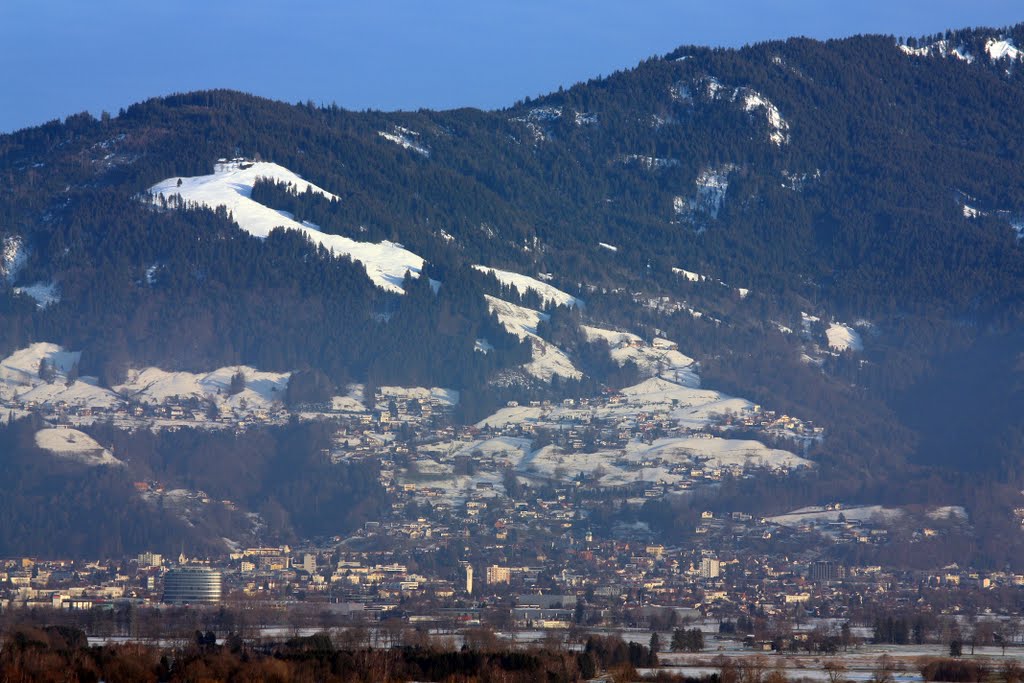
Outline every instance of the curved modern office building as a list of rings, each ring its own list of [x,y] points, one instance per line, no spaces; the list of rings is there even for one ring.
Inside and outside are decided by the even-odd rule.
[[[205,567],[196,567],[186,566],[169,570],[164,578],[163,603],[180,605],[185,604],[214,604],[219,602],[221,598],[221,572]]]

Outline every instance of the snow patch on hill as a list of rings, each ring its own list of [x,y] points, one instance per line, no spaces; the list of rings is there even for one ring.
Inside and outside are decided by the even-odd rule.
[[[670,463],[689,463],[721,468],[745,468],[754,467],[781,470],[791,470],[814,467],[814,463],[785,450],[770,448],[757,441],[719,438],[684,437],[658,439],[649,445],[638,441],[631,442],[626,454],[630,459],[641,461],[659,458]]]
[[[693,282],[699,282],[704,280],[707,278],[700,274],[680,268],[672,267],[672,272],[681,276],[688,281]]]
[[[986,215],[985,212],[978,209],[967,204],[964,204],[962,210],[963,216],[970,219],[977,218]]]
[[[769,128],[769,140],[779,146],[789,142],[789,124],[781,115],[777,106],[762,94],[748,87],[727,87],[716,78],[711,76],[705,76],[694,80],[692,91],[685,83],[678,83],[671,88],[670,93],[674,100],[688,101],[694,90],[707,100],[739,103],[744,111],[749,113],[762,108]]]
[[[413,151],[425,157],[430,157],[430,151],[419,141],[420,133],[400,126],[393,126],[392,132],[380,131],[377,134],[385,139],[395,143],[406,149]]]
[[[476,428],[490,428],[499,429],[511,425],[536,424],[541,418],[544,411],[540,406],[510,406],[501,409],[476,424]]]
[[[68,384],[64,379],[57,379],[52,382],[40,383],[27,390],[18,393],[16,399],[22,403],[54,406],[63,403],[69,406],[86,407],[94,409],[111,409],[123,404],[123,399],[113,392],[97,385],[95,378],[83,378]]]
[[[473,265],[474,270],[486,273],[493,274],[501,284],[513,287],[522,295],[529,290],[536,292],[546,304],[550,302],[557,306],[573,307],[582,305],[583,301],[547,283],[532,277],[511,272],[480,265]]]
[[[128,399],[146,404],[162,404],[169,399],[186,400],[193,398],[203,401],[214,401],[220,407],[243,411],[248,410],[269,409],[283,401],[291,373],[263,372],[247,366],[233,366],[221,368],[205,374],[166,371],[153,367],[129,371],[127,381],[113,389]],[[233,395],[228,395],[233,375],[240,372],[245,376],[245,389]]]
[[[903,53],[909,56],[920,57],[927,57],[936,55],[942,58],[947,58],[952,57],[971,64],[975,59],[962,44],[952,48],[950,42],[943,39],[929,45],[914,47],[901,43],[898,47]]]
[[[992,61],[998,61],[1004,59],[1008,59],[1012,61],[1016,61],[1020,59],[1022,53],[1015,45],[1013,41],[1008,39],[1001,39],[989,38],[985,44],[985,50]]]
[[[403,293],[401,286],[406,270],[418,277],[423,265],[423,259],[394,242],[384,241],[377,243],[361,242],[342,236],[323,233],[313,224],[296,222],[291,214],[268,207],[251,199],[252,187],[259,177],[293,184],[299,192],[309,191],[337,201],[337,196],[310,183],[286,168],[270,162],[245,162],[237,160],[217,163],[214,174],[187,178],[171,177],[154,185],[148,190],[154,203],[159,203],[159,198],[180,197],[183,201],[213,208],[224,206],[242,229],[258,237],[267,237],[276,226],[301,232],[316,244],[321,245],[339,255],[345,254],[362,263],[371,281],[377,286],[388,291]]]
[[[532,376],[548,383],[554,375],[566,378],[578,379],[583,376],[574,366],[565,352],[541,338],[537,333],[537,326],[541,320],[549,319],[549,315],[486,295],[489,310],[495,314],[506,330],[522,339],[528,339],[531,343],[533,360],[522,368]]]
[[[804,524],[821,525],[839,521],[840,515],[848,521],[866,522],[871,521],[879,521],[884,524],[895,521],[902,517],[904,512],[897,508],[889,508],[878,505],[827,508],[820,506],[810,506],[794,510],[788,513],[767,518],[769,522],[790,527],[800,526]]]
[[[672,272],[690,282],[699,282],[712,281],[724,287],[733,289],[740,299],[745,299],[750,293],[751,289],[742,287],[736,288],[732,288],[723,281],[699,273],[676,267],[672,267]],[[694,317],[701,317],[699,314]],[[691,311],[692,314],[697,312]]]
[[[35,300],[36,304],[39,309],[44,309],[60,301],[61,299],[59,290],[56,284],[40,282],[25,286],[13,288],[16,294],[28,296]]]
[[[594,125],[598,123],[598,115],[595,113],[574,111],[574,123],[578,126],[583,126]]]
[[[673,200],[673,209],[677,218],[686,219],[698,227],[702,227],[703,220],[710,219],[717,219],[720,210],[724,203],[729,184],[729,173],[734,170],[734,166],[726,164],[718,167],[709,167],[702,170],[695,180],[695,194],[688,198],[684,196],[676,196]]]
[[[67,352],[59,345],[46,342],[38,342],[15,352],[0,362],[0,398],[11,399],[27,390],[47,382],[38,375],[43,360],[53,371],[55,380],[65,379],[73,367],[79,363],[81,352]]]
[[[848,349],[857,352],[863,351],[863,342],[860,334],[849,325],[843,323],[835,322],[828,327],[825,333],[827,338],[829,347],[840,352]]]
[[[653,343],[649,344],[636,334],[583,325],[581,329],[588,341],[603,340],[608,344],[612,359],[621,366],[630,361],[636,364],[642,374],[663,376],[685,383],[690,383],[696,386],[697,381],[694,371],[694,360],[679,351],[674,343],[664,339],[655,339]]]
[[[635,440],[630,442],[624,450],[600,450],[593,452],[568,452],[557,446],[549,445],[527,455],[515,467],[522,472],[557,480],[570,481],[582,476],[589,476],[602,487],[617,487],[643,482],[671,485],[687,481],[690,468],[709,468],[741,471],[751,468],[760,468],[783,472],[812,467],[814,464],[787,451],[769,448],[758,442],[707,438],[670,438],[657,440],[650,444]]]
[[[38,431],[35,435],[35,442],[38,447],[48,451],[57,456],[91,466],[112,465],[123,467],[124,463],[116,458],[91,437],[78,430],[66,428],[49,428]]]
[[[5,237],[0,245],[0,279],[12,285],[27,259],[27,251],[22,237],[18,235],[10,235]]]
[[[636,419],[638,414],[663,413],[683,427],[691,429],[702,429],[727,414],[741,415],[753,412],[754,404],[745,399],[732,397],[719,392],[694,386],[687,386],[656,377],[620,391],[625,400],[621,404],[604,407],[597,411],[599,416]]]
[[[772,102],[756,91],[747,90],[743,98],[743,111],[751,112],[757,109],[763,109],[770,129],[769,138],[773,143],[779,146],[789,142],[789,124],[781,115],[778,109]]]
[[[548,137],[549,133],[545,125],[553,122],[561,118],[563,114],[561,107],[538,107],[528,111],[525,116],[511,119],[514,121],[523,123],[532,134],[535,144],[545,141]]]

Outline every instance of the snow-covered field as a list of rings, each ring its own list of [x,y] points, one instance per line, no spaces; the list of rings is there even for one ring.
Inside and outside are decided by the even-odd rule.
[[[663,376],[697,386],[696,376],[693,371],[694,363],[693,359],[678,351],[674,344],[666,340],[655,340],[655,344],[648,344],[637,335],[629,332],[622,332],[585,325],[581,327],[588,341],[603,340],[609,344],[611,357],[620,366],[630,361],[634,362],[643,374]]]
[[[114,393],[95,384],[96,380],[92,378],[86,378],[77,380],[69,384],[65,381],[58,380],[50,383],[41,383],[27,390],[17,394],[17,399],[23,403],[35,402],[40,405],[53,405],[63,402],[70,406],[89,407],[95,409],[111,409],[123,403],[122,399]]]
[[[641,442],[631,442],[626,451],[627,458],[639,462],[658,459],[675,464],[699,464],[710,467],[743,469],[753,467],[780,470],[790,470],[814,467],[813,463],[788,451],[770,448],[757,441],[717,438],[684,437],[659,439],[648,445]]]
[[[717,391],[679,384],[656,376],[620,391],[625,399],[623,403],[604,408],[608,413],[621,416],[635,416],[637,412],[652,413],[662,412],[692,428],[703,428],[715,417],[730,412],[740,415],[753,410],[753,404],[745,399],[731,397]]]
[[[492,274],[504,285],[513,287],[518,290],[520,294],[524,294],[527,290],[531,290],[538,294],[545,303],[550,302],[557,306],[566,306],[570,307],[582,305],[583,301],[547,283],[532,277],[512,272],[474,264],[473,269],[483,272]]]
[[[97,385],[95,378],[83,377],[69,384],[67,378],[80,360],[81,353],[66,351],[59,345],[47,342],[38,342],[17,351],[0,361],[0,400],[9,401],[16,400],[26,403],[33,401],[40,404],[63,401],[72,405],[103,407],[110,407],[120,402],[119,398],[112,392]],[[48,381],[39,375],[44,361],[53,380]]]
[[[903,516],[904,512],[897,508],[890,508],[877,505],[846,507],[830,510],[820,506],[811,506],[798,509],[789,513],[768,518],[768,521],[784,526],[794,527],[806,524],[815,524],[822,525],[838,521],[840,516],[849,521],[858,521],[862,522],[875,521],[886,523],[894,521]]]
[[[35,435],[36,446],[63,458],[76,461],[89,466],[112,465],[120,465],[124,464],[92,438],[83,432],[74,429],[64,428],[49,428],[38,431]]]
[[[242,229],[258,237],[267,237],[276,226],[300,231],[316,244],[324,246],[338,255],[346,254],[362,263],[371,281],[385,290],[402,293],[401,284],[407,270],[418,277],[423,265],[423,259],[394,242],[384,241],[377,243],[361,242],[342,236],[323,233],[314,224],[296,222],[290,213],[265,206],[251,199],[252,188],[258,178],[266,178],[293,184],[298,192],[310,191],[330,199],[339,199],[334,195],[305,180],[285,167],[269,162],[244,162],[236,161],[216,163],[214,174],[194,177],[170,177],[152,186],[149,191],[154,203],[159,202],[160,195],[169,199],[176,195],[186,202],[214,208],[224,205]]]
[[[219,407],[237,410],[269,409],[283,401],[291,373],[263,372],[247,366],[232,366],[215,370],[209,373],[169,372],[154,367],[130,371],[126,383],[113,388],[116,392],[131,400],[146,404],[161,404],[172,398],[183,400],[194,398],[205,401],[214,401]],[[245,377],[245,388],[234,395],[228,395],[232,379],[239,372]]]
[[[544,412],[541,407],[523,406],[501,408],[495,413],[476,424],[477,428],[490,428],[499,429],[511,425],[527,425],[539,423]]]
[[[80,360],[81,353],[68,351],[53,343],[41,342],[17,351],[0,362],[0,400],[53,405],[63,402],[69,406],[86,407],[94,409],[112,409],[132,401],[152,405],[162,404],[169,399],[187,400],[191,398],[213,403],[222,411],[241,413],[272,409],[283,401],[291,373],[264,372],[245,366],[236,366],[221,368],[208,373],[170,372],[153,367],[129,371],[126,382],[111,389],[100,387],[96,378],[81,377],[70,383],[67,378]],[[245,376],[245,389],[233,395],[228,395],[232,377],[239,372]],[[49,381],[40,376],[40,367],[45,363],[52,377]]]
[[[533,360],[522,367],[530,375],[547,382],[555,375],[567,378],[577,379],[583,375],[573,366],[569,357],[561,350],[537,335],[537,326],[540,321],[549,319],[548,315],[534,310],[519,306],[491,296],[486,296],[489,308],[508,331],[522,339],[529,339],[532,346]]]
[[[833,322],[826,331],[826,335],[829,347],[834,350],[841,351],[850,350],[858,352],[863,350],[863,342],[860,334],[849,325],[843,323]]]

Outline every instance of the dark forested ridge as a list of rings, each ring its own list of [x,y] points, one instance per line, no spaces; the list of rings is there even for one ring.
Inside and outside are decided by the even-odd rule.
[[[652,335],[657,329],[701,362],[705,383],[814,420],[829,430],[817,456],[825,465],[812,495],[863,496],[900,472],[912,482],[942,481],[930,496],[965,497],[964,470],[1014,486],[1021,482],[1024,451],[1021,336],[1024,331],[1024,135],[1024,64],[985,53],[989,38],[1024,41],[1024,25],[1005,29],[973,29],[908,40],[873,35],[825,42],[797,38],[732,50],[685,47],[626,70],[496,111],[355,112],[309,103],[290,105],[227,90],[154,98],[98,119],[85,113],[0,137],[0,239],[20,238],[28,258],[22,268],[0,282],[0,355],[41,339],[84,351],[81,371],[114,385],[131,365],[200,370],[239,362],[270,370],[303,370],[318,383],[437,385],[461,389],[478,412],[505,398],[490,380],[529,359],[529,350],[489,315],[483,294],[516,296],[469,266],[478,263],[528,274],[551,273],[555,285],[588,301],[582,317]],[[422,277],[400,297],[374,287],[359,264],[312,247],[300,235],[278,231],[263,241],[242,232],[224,210],[153,206],[140,200],[148,187],[165,178],[209,174],[216,159],[238,157],[275,161],[340,197],[337,202],[271,182],[257,182],[252,198],[355,240],[396,240],[426,260],[425,275],[443,284],[435,295]],[[864,321],[865,350],[825,356],[821,366],[805,363],[801,311],[829,320]],[[542,333],[569,345],[589,376],[577,389],[622,383],[628,375],[576,338],[561,312]],[[56,282],[61,301],[42,310],[13,287],[38,282]],[[636,303],[656,297],[685,302],[705,316],[656,311]],[[402,147],[380,133],[414,135],[419,150]],[[710,276],[694,283],[671,271],[675,266]],[[27,470],[17,492],[28,496],[36,474]],[[293,518],[281,531],[319,532]],[[494,345],[493,354],[473,352],[480,337]],[[248,488],[224,497],[266,495]],[[289,492],[275,498],[286,511]]]

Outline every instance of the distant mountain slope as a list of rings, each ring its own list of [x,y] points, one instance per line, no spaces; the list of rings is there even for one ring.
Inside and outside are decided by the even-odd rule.
[[[291,105],[224,90],[158,97],[97,120],[85,113],[0,138],[0,358],[39,341],[82,350],[80,370],[109,389],[146,366],[193,372],[244,365],[270,372],[317,371],[333,384],[445,386],[464,392],[455,419],[476,423],[510,400],[577,396],[634,383],[641,368],[658,367],[653,351],[613,350],[614,330],[679,341],[687,381],[705,385],[813,420],[829,434],[810,456],[822,464],[800,489],[735,491],[764,506],[793,509],[842,495],[874,504],[896,495],[956,502],[990,485],[1002,510],[1024,485],[1022,436],[1012,417],[1024,411],[1018,342],[1024,326],[1024,42],[1024,25],[1003,29],[970,29],[900,42],[891,37],[775,41],[733,50],[684,47],[626,70],[495,111],[354,112],[308,104]],[[1000,397],[999,420],[978,415],[979,397]],[[975,415],[947,439],[959,404]],[[243,159],[229,170],[220,159]]]

